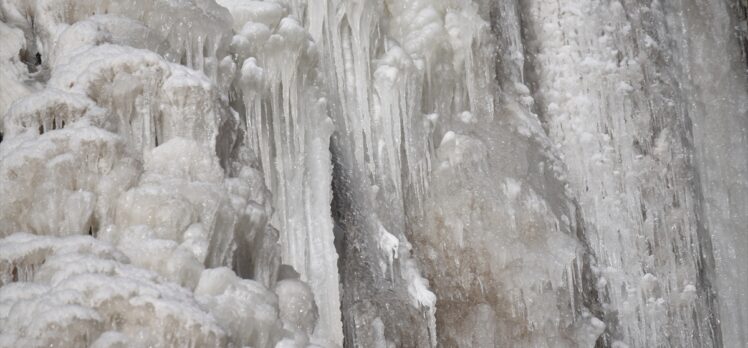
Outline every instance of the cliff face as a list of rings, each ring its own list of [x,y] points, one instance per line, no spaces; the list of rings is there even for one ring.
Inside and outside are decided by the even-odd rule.
[[[174,0],[138,1],[0,0],[0,346],[91,346],[418,347],[739,347],[748,345],[748,87],[746,72],[746,5],[743,1],[545,0],[308,0],[304,1]]]

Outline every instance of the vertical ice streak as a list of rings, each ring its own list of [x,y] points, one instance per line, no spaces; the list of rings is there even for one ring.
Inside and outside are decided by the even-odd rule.
[[[333,224],[330,208],[332,197],[331,185],[332,171],[329,146],[332,124],[327,115],[326,101],[318,90],[317,52],[307,33],[293,17],[270,18],[270,23],[247,21],[234,40],[238,53],[252,55],[244,60],[240,70],[240,86],[244,105],[248,143],[253,146],[260,161],[268,187],[272,193],[274,213],[271,222],[279,229],[283,263],[293,266],[310,285],[320,311],[320,322],[316,332],[317,336],[338,343],[342,342],[337,264],[337,255],[333,241]],[[275,28],[272,33],[266,24]]]
[[[673,31],[685,39],[679,40],[678,51],[681,56],[682,76],[685,96],[692,102],[688,104],[688,113],[692,115],[695,157],[698,167],[704,210],[704,224],[710,234],[714,248],[715,266],[722,338],[725,347],[736,347],[748,345],[748,276],[747,258],[748,241],[745,237],[745,227],[748,222],[748,116],[748,96],[746,74],[745,38],[746,28],[745,4],[721,2],[705,3],[690,1],[678,1],[676,6],[682,9],[672,20]]]

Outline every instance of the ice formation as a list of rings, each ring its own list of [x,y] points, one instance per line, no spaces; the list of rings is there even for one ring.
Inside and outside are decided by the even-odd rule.
[[[744,347],[748,345],[748,8],[742,0],[132,0],[0,0],[0,347],[633,347]]]

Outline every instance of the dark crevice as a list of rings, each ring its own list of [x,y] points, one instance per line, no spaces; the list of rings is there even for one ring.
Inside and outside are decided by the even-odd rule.
[[[42,64],[42,57],[39,52],[35,52],[35,48],[30,49],[21,49],[19,52],[19,58],[27,67],[28,73],[35,73],[39,71]]]
[[[338,261],[338,269],[341,269],[345,251],[343,247],[345,235],[345,223],[347,212],[351,205],[353,199],[350,194],[349,186],[350,182],[347,177],[349,175],[346,171],[340,157],[340,151],[336,151],[338,140],[337,134],[333,134],[329,147],[333,167],[331,184],[333,196],[331,203],[331,211],[334,224],[334,242],[336,250],[339,256]]]
[[[336,133],[331,138],[330,150],[333,167],[331,212],[334,222],[335,247],[338,254],[337,269],[340,281],[340,293],[341,313],[343,325],[343,347],[367,347],[374,346],[378,339],[372,328],[373,324],[379,322],[387,341],[396,347],[426,347],[430,341],[427,322],[422,311],[412,306],[407,291],[401,277],[391,278],[391,273],[379,271],[378,263],[381,257],[372,231],[374,227],[367,201],[358,199],[368,194],[367,188],[358,181],[359,168],[351,165],[352,153],[344,135]],[[411,323],[404,327],[403,322]]]
[[[732,9],[735,17],[735,21],[739,25],[735,25],[737,38],[741,47],[741,53],[744,65],[748,68],[748,2],[741,0],[733,0]]]
[[[355,340],[350,336],[355,333],[355,328],[350,327],[346,327],[345,323],[353,323],[355,318],[349,318],[349,314],[346,310],[345,289],[344,285],[347,281],[345,269],[347,258],[346,247],[348,235],[345,233],[347,220],[348,220],[353,199],[350,193],[350,186],[349,174],[341,160],[340,141],[336,132],[331,138],[329,148],[331,155],[331,160],[333,167],[331,184],[333,196],[331,202],[331,211],[334,224],[333,232],[335,249],[338,255],[337,264],[337,269],[339,273],[340,290],[341,298],[341,313],[344,325],[343,329],[344,337],[344,347],[353,347]]]
[[[580,297],[574,302],[582,303],[582,306],[576,310],[577,314],[581,315],[582,308],[586,308],[593,316],[602,320],[606,325],[604,332],[598,338],[595,343],[595,348],[606,348],[611,347],[613,342],[621,336],[618,332],[619,328],[617,313],[605,311],[604,304],[608,302],[609,298],[607,285],[602,293],[597,286],[600,277],[595,273],[593,269],[597,264],[596,257],[589,243],[585,229],[585,223],[582,213],[581,208],[576,200],[573,200],[576,238],[583,248],[581,269],[579,269],[581,281],[580,285],[581,289],[575,289],[575,296]]]
[[[96,217],[92,217],[89,227],[88,231],[88,235],[94,238],[97,238],[99,227],[99,223],[97,218]]]
[[[256,144],[246,143],[248,139],[247,132],[251,132],[247,119],[248,116],[240,97],[236,100],[228,103],[223,100],[219,101],[221,105],[220,110],[218,135],[216,137],[216,146],[215,153],[219,160],[219,164],[229,178],[237,177],[241,171],[242,165],[242,149],[246,147],[256,147],[260,145]],[[159,132],[159,143],[164,143],[163,132]],[[259,165],[256,169],[262,170],[262,163],[258,157],[257,160]],[[238,112],[239,118],[233,117],[232,112]],[[158,122],[162,122],[163,115],[159,115]]]
[[[701,177],[701,171],[696,163],[697,159],[691,156],[684,156],[685,166],[690,174],[687,185],[693,189],[692,193],[696,198],[692,210],[695,218],[698,256],[696,263],[698,282],[701,286],[701,294],[704,298],[707,307],[705,311],[698,314],[704,324],[710,326],[711,344],[716,347],[723,347],[723,341],[720,317],[720,307],[717,295],[716,282],[716,268],[711,233],[708,229],[705,221],[707,200],[704,195]],[[690,113],[686,112],[682,115],[684,119],[682,126],[683,130],[681,141],[687,152],[694,154],[698,153],[693,137],[693,126]],[[699,326],[696,322],[695,328]]]
[[[540,106],[544,104],[544,96],[539,92],[538,73],[536,58],[538,48],[531,44],[537,40],[537,36],[528,23],[527,14],[529,11],[527,3],[521,1],[518,5],[517,12],[520,34],[522,45],[522,52],[525,59],[522,67],[523,81],[520,81],[525,84],[530,91],[530,94],[535,101],[530,110],[537,116],[547,136],[549,134],[547,114],[545,110]]]

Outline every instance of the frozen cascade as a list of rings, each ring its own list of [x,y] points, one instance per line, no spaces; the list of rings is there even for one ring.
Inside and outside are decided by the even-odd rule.
[[[738,264],[746,257],[737,252],[746,239],[736,236],[745,218],[746,179],[746,128],[748,124],[745,74],[729,17],[731,4],[716,2],[710,4],[682,1],[671,4],[616,2],[607,3],[570,1],[552,4],[541,1],[526,5],[528,23],[534,39],[530,49],[541,107],[550,137],[557,143],[569,171],[569,180],[580,202],[591,247],[597,258],[598,292],[609,299],[601,314],[610,317],[606,339],[632,346],[717,346],[736,347],[745,345],[745,291],[739,273],[745,270]],[[722,174],[729,167],[733,176]]]
[[[0,347],[147,347],[743,347],[748,345],[748,6],[743,0],[521,0],[0,0]]]

